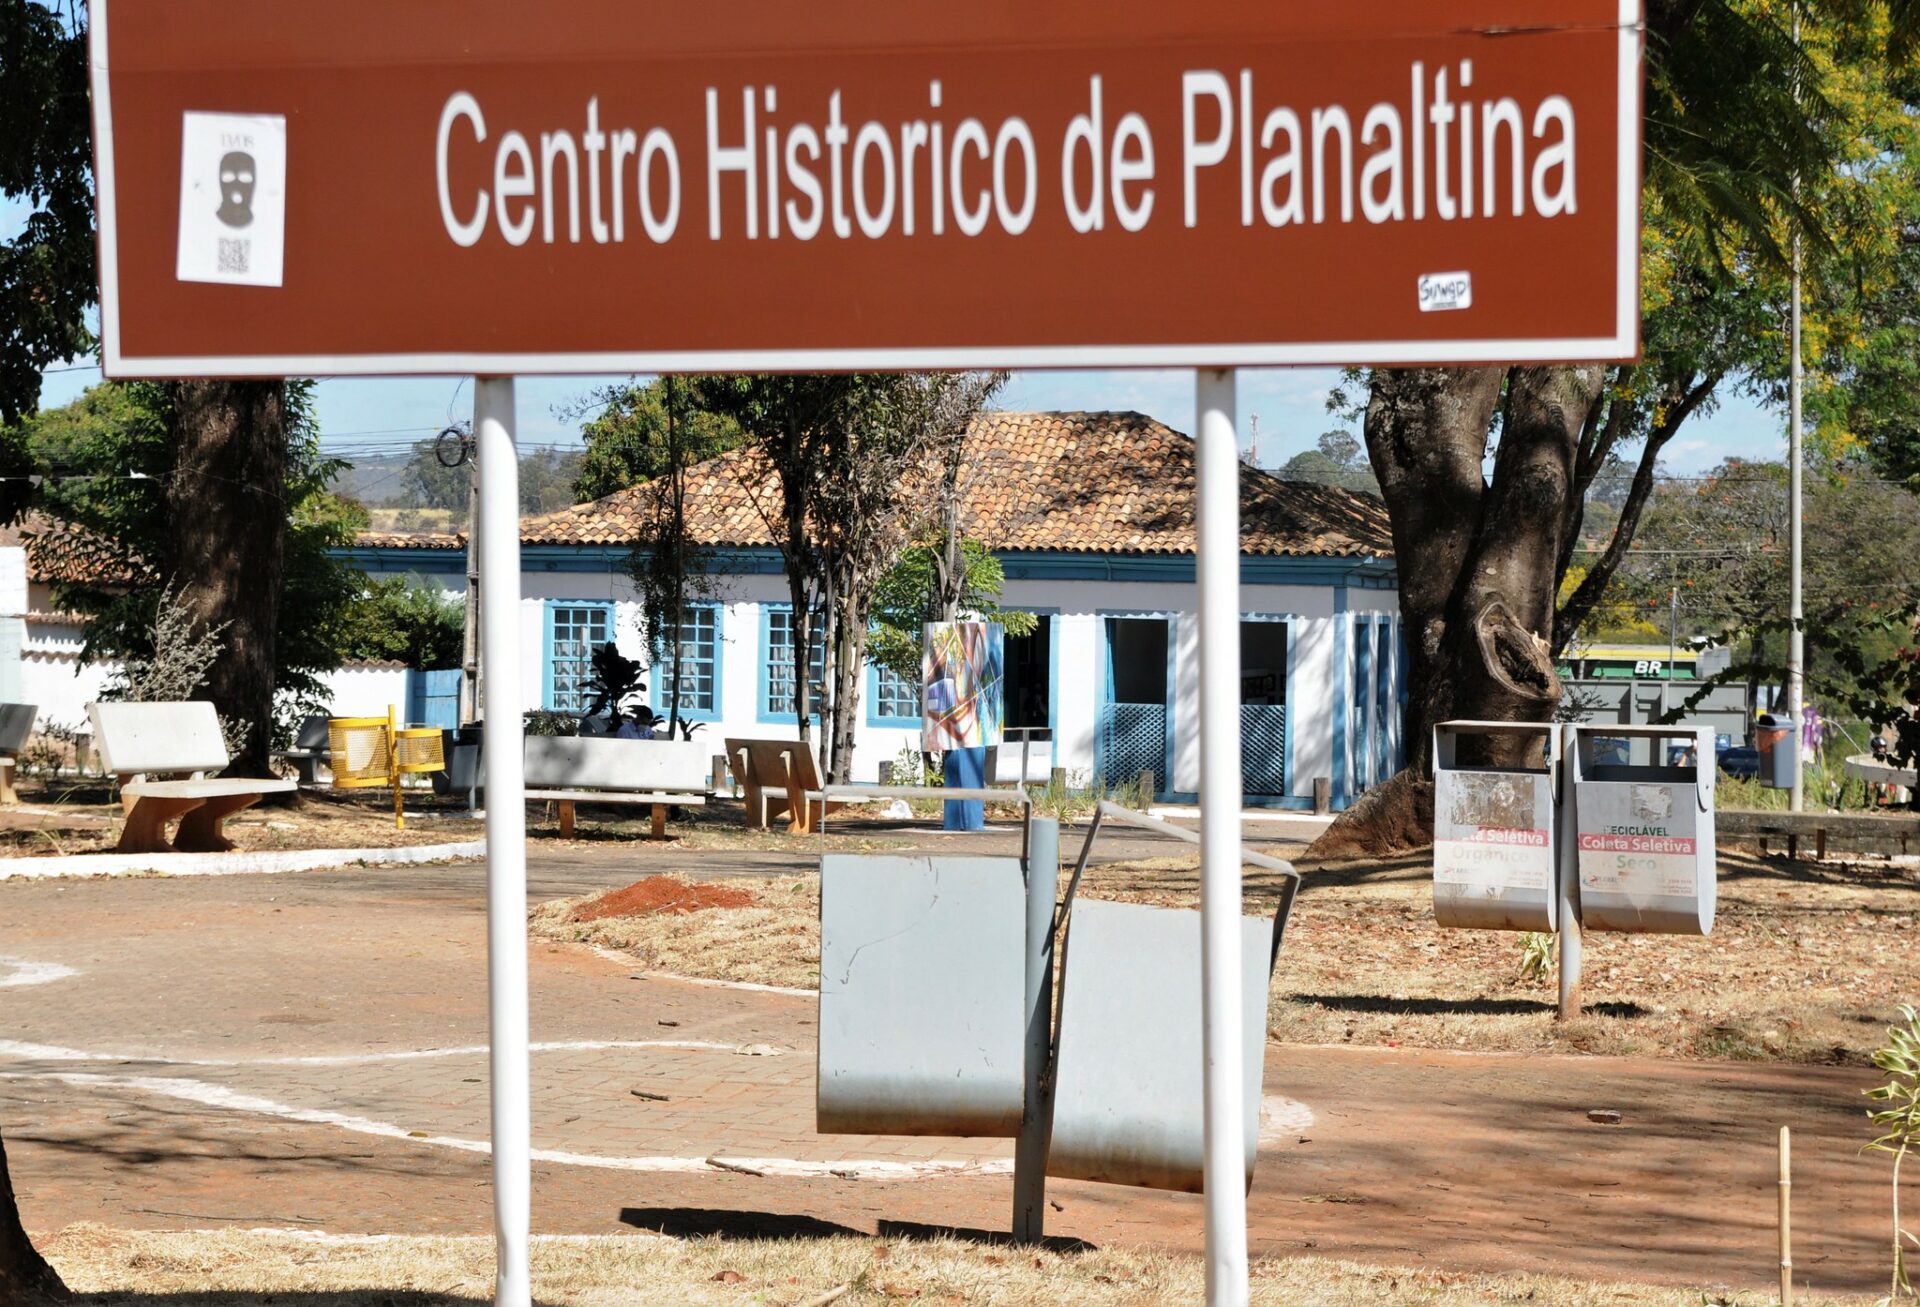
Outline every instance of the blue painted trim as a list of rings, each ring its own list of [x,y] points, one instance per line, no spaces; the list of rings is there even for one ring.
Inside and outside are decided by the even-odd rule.
[[[1197,573],[1192,555],[1126,555],[1089,552],[1005,551],[995,554],[1009,579],[1043,579],[1193,582]],[[1242,584],[1347,585],[1361,589],[1397,589],[1397,580],[1391,560],[1361,557],[1280,557],[1241,555]],[[371,573],[411,572],[436,575],[462,575],[465,569],[465,549],[354,545],[329,551],[335,558]],[[626,574],[633,552],[623,545],[522,545],[522,572]],[[734,547],[702,550],[707,572],[714,575],[779,575],[785,570],[778,550],[764,547]]]
[[[795,712],[776,713],[771,710],[769,678],[770,668],[770,616],[774,611],[792,612],[791,601],[769,601],[760,603],[759,629],[758,680],[756,699],[756,720],[763,724],[798,726],[798,718]],[[817,706],[810,716],[810,723],[819,725],[821,718]],[[804,677],[810,669],[796,666],[796,678]]]
[[[1356,795],[1372,784],[1372,758],[1374,722],[1373,704],[1375,625],[1370,615],[1357,613],[1351,618],[1354,647],[1353,666],[1353,692],[1350,722],[1353,733],[1353,756],[1352,789]]]
[[[682,721],[717,722],[724,718],[724,685],[723,672],[725,637],[725,604],[715,601],[695,601],[685,604],[688,609],[712,610],[714,614],[713,687],[713,707],[709,710],[682,709],[680,716]],[[667,701],[671,680],[668,664],[660,663],[649,669],[649,706],[662,718],[670,716]]]
[[[1344,807],[1351,793],[1347,751],[1348,725],[1347,663],[1350,646],[1351,619],[1347,607],[1347,590],[1344,584],[1334,586],[1334,602],[1332,651],[1333,661],[1332,695],[1333,716],[1331,797],[1335,808]]]
[[[882,670],[878,664],[869,659],[865,663],[865,690],[867,702],[866,723],[870,728],[885,729],[918,729],[922,723],[921,715],[904,716],[886,715],[880,713],[879,677]]]

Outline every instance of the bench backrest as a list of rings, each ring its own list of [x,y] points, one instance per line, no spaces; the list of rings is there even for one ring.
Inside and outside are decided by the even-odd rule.
[[[528,788],[696,792],[705,793],[711,780],[706,746],[696,742],[588,737],[528,736],[525,741],[525,778]]]
[[[106,702],[90,704],[88,709],[103,766],[108,772],[122,775],[224,770],[230,760],[214,705],[205,701],[141,702]]]
[[[325,714],[307,715],[298,730],[294,742],[294,749],[302,751],[324,751],[330,747],[329,716]]]
[[[737,776],[743,785],[762,786],[784,790],[788,785],[790,768],[792,777],[801,790],[818,790],[820,786],[816,764],[810,746],[798,740],[728,739],[729,766],[738,771],[742,764],[742,752],[746,754],[747,776]]]
[[[0,756],[12,757],[25,747],[37,717],[37,706],[32,704],[0,704]]]

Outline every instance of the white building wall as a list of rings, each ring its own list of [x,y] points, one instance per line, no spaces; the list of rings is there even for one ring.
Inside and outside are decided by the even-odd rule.
[[[400,663],[349,664],[323,676],[330,715],[338,717],[376,717],[386,715],[390,706],[403,716],[406,708],[406,667]]]
[[[1192,794],[1198,787],[1197,591],[1191,582],[1013,579],[1007,583],[1003,604],[1048,613],[1053,623],[1053,705],[1056,740],[1047,764],[1061,766],[1078,779],[1091,778],[1096,764],[1095,736],[1101,693],[1103,618],[1116,615],[1167,617],[1174,667],[1169,725],[1174,753],[1173,789]],[[1289,800],[1310,801],[1315,777],[1355,779],[1360,773],[1351,729],[1340,740],[1336,765],[1336,719],[1344,720],[1354,691],[1354,614],[1396,612],[1395,591],[1315,584],[1244,584],[1242,615],[1287,620],[1292,651],[1287,700],[1291,755],[1286,788]],[[705,724],[694,736],[720,754],[727,738],[796,738],[794,725],[761,720],[763,606],[789,602],[784,575],[758,573],[718,577],[706,598],[720,604],[719,720]],[[544,705],[548,601],[610,602],[614,605],[614,640],[626,656],[648,661],[631,584],[623,574],[529,570],[524,573],[520,610],[522,678],[527,707]],[[863,679],[861,707],[855,733],[854,779],[873,781],[881,764],[918,745],[918,727],[874,726],[869,719],[870,680]],[[448,575],[439,582],[457,594],[460,578]],[[1018,767],[1010,758],[1001,764],[1007,780]]]

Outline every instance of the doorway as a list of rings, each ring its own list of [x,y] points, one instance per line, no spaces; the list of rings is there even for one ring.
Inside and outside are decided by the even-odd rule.
[[[1170,622],[1165,616],[1145,617],[1108,617],[1104,619],[1105,666],[1096,740],[1096,770],[1108,784],[1121,784],[1149,771],[1153,776],[1153,793],[1158,796],[1171,790],[1169,759],[1169,674]]]
[[[1289,627],[1285,621],[1243,618],[1240,629],[1241,677],[1241,752],[1243,793],[1249,797],[1280,797],[1286,793],[1286,698],[1289,662]]]

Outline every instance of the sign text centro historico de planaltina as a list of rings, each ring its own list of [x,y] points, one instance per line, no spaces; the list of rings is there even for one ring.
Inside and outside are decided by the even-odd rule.
[[[1411,63],[1408,98],[1364,107],[1261,105],[1251,71],[1181,73],[1177,165],[1163,175],[1161,149],[1148,118],[1110,100],[1099,76],[1089,78],[1086,102],[1057,141],[1041,141],[1019,115],[983,122],[935,79],[912,120],[854,120],[858,99],[837,89],[813,104],[796,104],[774,85],[704,90],[704,140],[682,143],[663,127],[603,123],[598,96],[587,99],[582,122],[566,125],[501,122],[472,92],[455,91],[442,104],[436,140],[438,199],[445,231],[456,244],[668,242],[680,234],[683,189],[705,186],[708,239],[795,240],[1022,234],[1034,222],[1044,189],[1076,232],[1143,230],[1155,221],[1254,227],[1573,215],[1578,201],[1576,114],[1571,100],[1557,93],[1528,102],[1475,83],[1472,59],[1437,65]],[[1238,202],[1210,210],[1200,184],[1213,168],[1237,172]]]

